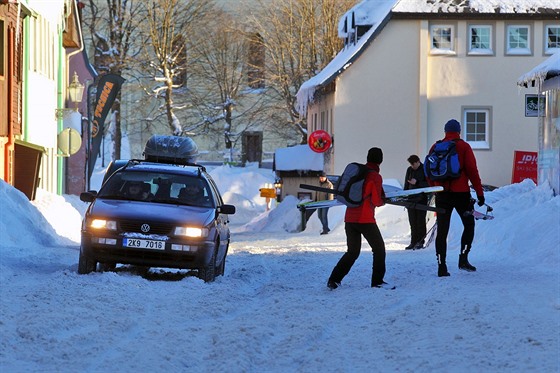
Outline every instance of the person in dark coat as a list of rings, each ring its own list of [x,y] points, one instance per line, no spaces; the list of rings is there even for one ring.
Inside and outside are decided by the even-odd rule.
[[[328,288],[335,289],[340,285],[342,280],[348,273],[361,252],[362,235],[366,240],[373,251],[373,259],[371,283],[371,287],[381,287],[386,283],[383,281],[386,270],[385,260],[386,254],[384,241],[375,219],[375,208],[384,205],[383,179],[379,172],[383,157],[382,149],[373,147],[368,152],[366,165],[369,169],[364,182],[362,195],[363,203],[357,207],[347,207],[344,220],[347,243],[347,251],[340,259],[332,271],[327,283]]]
[[[408,217],[411,233],[411,238],[410,245],[405,248],[407,250],[423,248],[424,243],[424,239],[426,235],[426,219],[427,211],[411,208],[407,208]],[[404,186],[404,190],[408,190],[428,187],[429,185],[426,178],[423,165],[417,155],[410,155],[407,160],[410,165],[406,170]],[[427,205],[428,197],[426,194],[420,194],[409,197],[410,201],[420,204]]]
[[[328,234],[330,231],[328,224],[328,212],[329,208],[327,207],[317,209],[318,217],[321,222],[322,226],[322,232],[319,234],[323,235]],[[333,184],[329,181],[325,172],[324,171],[320,173],[319,179],[320,187],[324,188],[333,189]],[[318,201],[329,200],[333,200],[335,196],[331,193],[325,192],[317,192],[316,195],[317,195],[316,200]]]
[[[468,213],[472,208],[469,180],[476,193],[479,207],[485,204],[485,199],[482,185],[477,166],[476,160],[471,146],[460,138],[461,126],[457,120],[451,119],[444,126],[445,136],[443,140],[456,140],[456,150],[458,154],[461,173],[458,178],[441,181],[433,181],[427,178],[428,182],[431,186],[442,186],[445,190],[435,194],[435,207],[444,209],[446,213],[437,213],[436,255],[438,262],[438,277],[450,276],[446,265],[447,239],[453,209],[455,209],[461,219],[464,228],[461,238],[461,244],[458,267],[462,270],[473,272],[477,268],[469,263],[468,257],[474,237],[475,223],[474,217]],[[435,143],[431,148],[429,154],[434,149]]]

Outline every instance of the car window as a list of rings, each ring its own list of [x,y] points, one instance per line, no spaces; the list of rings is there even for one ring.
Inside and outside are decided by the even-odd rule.
[[[215,199],[216,192],[204,178],[195,176],[173,174],[169,173],[137,171],[123,170],[125,171],[115,173],[112,177],[108,179],[99,192],[97,197],[119,199],[141,200],[160,203],[169,203],[205,207],[215,207],[217,203]],[[143,190],[146,194],[132,194],[139,189]]]

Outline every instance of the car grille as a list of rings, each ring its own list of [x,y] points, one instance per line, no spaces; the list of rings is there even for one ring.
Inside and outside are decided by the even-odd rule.
[[[171,234],[172,230],[174,226],[170,224],[152,223],[144,221],[119,221],[119,227],[121,232],[130,232],[146,234],[152,234],[167,235]],[[142,226],[146,224],[149,226],[149,231],[143,231]]]

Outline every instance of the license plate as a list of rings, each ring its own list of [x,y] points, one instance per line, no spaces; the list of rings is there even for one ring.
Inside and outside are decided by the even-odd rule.
[[[165,248],[165,242],[163,241],[140,239],[124,238],[123,243],[124,247],[139,248],[145,249],[164,250]]]

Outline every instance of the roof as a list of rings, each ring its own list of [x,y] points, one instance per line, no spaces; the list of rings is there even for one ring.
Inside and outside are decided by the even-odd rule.
[[[298,145],[291,147],[277,149],[274,157],[275,171],[322,171],[324,163],[324,154],[315,152],[307,145]]]
[[[461,15],[492,15],[496,16],[513,15],[536,15],[540,14],[549,17],[553,15],[557,18],[559,17],[560,3],[556,0],[431,0],[400,0],[393,9],[394,13],[436,14],[440,15],[444,14]]]
[[[527,87],[536,85],[541,88],[545,80],[551,79],[555,77],[560,75],[560,52],[556,52],[556,53],[530,71],[520,77],[517,82],[517,85]]]
[[[297,109],[299,113],[305,113],[309,102],[313,102],[316,90],[329,84],[351,66],[356,59],[364,52],[367,47],[377,36],[391,17],[439,18],[462,17],[508,18],[517,17],[536,17],[560,19],[560,0],[411,0],[363,0],[348,11],[339,21],[339,37],[347,37],[348,33],[344,26],[350,25],[357,26],[372,26],[356,43],[347,45],[316,75],[302,84],[296,96],[297,100]]]

